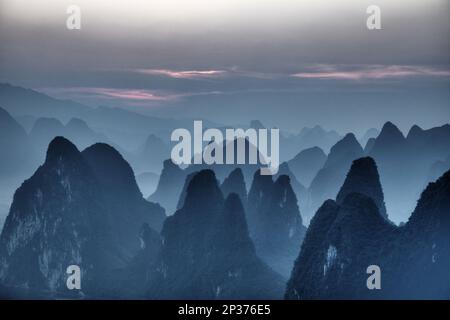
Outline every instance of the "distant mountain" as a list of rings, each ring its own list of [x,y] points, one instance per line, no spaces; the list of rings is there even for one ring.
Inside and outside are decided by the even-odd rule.
[[[146,198],[152,194],[155,191],[158,184],[159,176],[158,174],[151,172],[145,172],[136,176],[136,181],[141,191]]]
[[[45,158],[45,150],[49,143],[57,136],[63,136],[73,142],[82,149],[98,142],[109,142],[109,139],[103,135],[94,132],[83,120],[76,118],[71,118],[65,126],[60,120],[53,118],[47,118],[43,117],[36,120],[29,134],[30,140],[37,151],[36,156],[36,160],[41,163]]]
[[[176,206],[176,210],[178,210],[182,208],[184,206],[188,192],[188,189],[190,184],[192,180],[199,172],[200,171],[195,171],[188,174],[187,175],[182,189]]]
[[[328,199],[335,199],[338,192],[345,179],[347,173],[350,168],[353,161],[363,155],[363,149],[353,134],[349,133],[341,140],[333,146],[322,169],[317,173],[310,186],[309,190],[311,198],[311,207],[307,215],[309,218],[323,202]]]
[[[193,126],[191,120],[177,120],[154,117],[137,113],[127,110],[102,106],[94,108],[69,100],[56,99],[37,91],[3,83],[0,83],[0,105],[11,114],[16,117],[21,116],[33,116],[37,118],[55,118],[64,123],[68,122],[72,118],[79,118],[86,122],[94,131],[106,136],[122,148],[129,151],[135,150],[147,138],[150,133],[169,138],[173,129]],[[111,142],[101,140],[99,142]],[[205,124],[210,123],[205,120]]]
[[[56,137],[49,145],[45,162],[16,192],[11,208],[0,237],[0,282],[4,287],[27,288],[35,298],[44,294],[48,297],[59,293],[73,297],[66,287],[66,268],[73,264],[80,265],[83,277],[83,293],[93,297],[105,297],[113,294],[110,290],[112,272],[127,265],[134,253],[138,253],[140,246],[138,236],[141,226],[145,223],[156,229],[161,228],[164,212],[161,207],[145,201],[137,188],[131,168],[112,147],[102,144],[94,145],[81,153],[71,142],[64,138]]]
[[[0,161],[0,178],[10,177],[19,174],[29,166],[33,164],[29,156],[33,154],[32,146],[29,142],[27,134],[25,131],[9,113],[0,107],[0,150],[1,154]]]
[[[301,143],[299,145],[299,150],[315,147],[316,146],[324,150],[328,150],[338,141],[342,138],[337,132],[333,130],[327,131],[317,124],[314,128],[303,128],[299,133],[298,137]]]
[[[322,168],[325,162],[327,157],[323,150],[318,147],[314,147],[303,150],[299,153],[292,159],[288,161],[288,165],[291,170],[294,174],[297,180],[301,183],[306,187],[309,187],[313,179],[321,168]]]
[[[370,153],[375,143],[376,139],[377,138],[369,138],[367,141],[367,142],[364,147],[364,154],[366,155]]]
[[[450,146],[450,124],[445,124],[445,125],[438,127],[431,128],[427,130],[422,129],[416,125],[411,128],[406,138],[410,146],[413,150],[421,150],[424,154],[421,156],[425,156],[428,158],[436,158],[443,159],[449,154]],[[429,143],[432,141],[434,143]]]
[[[160,175],[158,184],[156,189],[154,193],[148,197],[148,200],[158,203],[165,208],[167,215],[171,215],[175,212],[177,203],[182,191],[183,185],[185,180],[186,174],[183,170],[173,163],[171,159],[169,159],[164,161],[162,171]]]
[[[286,298],[291,299],[448,299],[450,295],[450,276],[448,272],[450,264],[450,171],[426,188],[408,222],[403,227],[396,227],[383,219],[374,201],[370,198],[359,193],[349,193],[339,205],[332,200],[326,201],[317,212],[310,225],[286,291]],[[366,271],[371,264],[379,266],[381,273],[381,290],[369,290],[365,284],[369,276]]]
[[[187,168],[182,169],[173,163],[170,159],[165,161],[156,190],[148,199],[152,201],[160,203],[166,210],[169,214],[180,208],[184,200],[184,196],[182,192],[187,188],[188,183],[186,179],[189,175],[192,177],[194,173],[204,170],[213,170],[220,183],[234,171],[240,169],[246,185],[250,186],[252,180],[253,174],[256,170],[260,170],[262,164],[249,164],[249,155],[250,149],[257,147],[250,144],[247,139],[239,139],[232,141],[222,143],[218,148],[222,147],[224,156],[228,148],[234,148],[234,164],[229,164],[225,165],[221,164],[190,164]],[[237,157],[237,149],[238,143],[244,143],[245,149],[245,164],[238,164]],[[255,148],[258,160],[260,156]]]
[[[267,128],[260,122],[262,121],[256,120],[252,120],[250,123],[250,128],[257,129],[255,130],[264,129]]]
[[[222,193],[226,199],[231,193],[235,193],[239,196],[240,200],[243,204],[247,204],[247,191],[243,174],[241,168],[236,168],[238,169],[233,170],[220,186]]]
[[[338,141],[342,138],[337,132],[332,130],[328,131],[317,125],[316,127],[310,128],[305,127],[297,134],[287,136],[283,135],[280,136],[280,161],[287,161],[291,159],[302,150],[317,147],[328,152],[329,149]]]
[[[33,90],[11,85],[6,83],[0,83],[0,105],[3,105],[9,112],[15,116],[28,115],[39,117],[56,117],[60,119],[68,120],[68,117],[73,117],[77,113],[89,112],[90,108],[75,102],[67,100],[60,100],[52,98],[46,95]]]
[[[446,125],[439,127],[424,130],[417,126],[413,126],[405,139],[400,131],[394,124],[387,122],[383,127],[382,131],[375,141],[368,155],[372,157],[377,163],[383,188],[385,192],[386,205],[388,210],[393,212],[393,216],[389,216],[396,221],[405,221],[409,214],[413,209],[415,205],[414,199],[417,199],[423,189],[430,180],[428,180],[430,167],[437,161],[445,159],[450,153],[450,125]]]
[[[384,202],[384,196],[380,182],[376,164],[371,157],[359,158],[361,159],[354,160],[346,179],[337,196],[336,199],[337,204],[341,205],[348,194],[355,193],[360,193],[369,197],[374,201],[378,208],[379,213],[386,219],[388,219]]]
[[[33,116],[25,115],[23,116],[16,116],[15,118],[18,123],[24,128],[27,133],[29,133],[34,125],[37,119],[37,117]]]
[[[275,180],[279,178],[280,176],[284,175],[289,177],[289,181],[298,201],[298,203],[299,207],[302,207],[306,205],[309,200],[308,197],[309,197],[307,189],[300,183],[290,169],[289,165],[285,162],[283,162],[280,166],[277,174],[274,178]]]
[[[406,139],[398,128],[391,122],[387,122],[383,127],[379,135],[376,139],[372,148],[369,154],[376,156],[375,160],[383,163],[391,161],[398,159],[402,159],[409,156],[408,152],[407,143]],[[392,170],[396,170],[394,167]]]
[[[268,268],[257,256],[252,242],[248,234],[243,206],[238,196],[233,193],[224,199],[214,174],[211,170],[204,170],[194,176],[188,186],[186,198],[183,207],[167,219],[164,225],[162,233],[164,240],[157,269],[160,273],[149,281],[148,297],[159,299],[270,299],[280,298],[283,286],[281,277]]]
[[[365,133],[359,140],[361,145],[363,146],[367,145],[367,143],[370,139],[374,139],[375,138],[379,135],[380,131],[378,129],[374,128],[369,128]]]
[[[132,158],[132,163],[133,167],[137,173],[148,172],[160,172],[162,169],[164,160],[170,158],[170,150],[169,146],[162,141],[162,139],[151,133],[146,140],[143,146],[140,147]]]
[[[217,148],[222,148],[222,152],[225,158],[227,150],[233,150],[233,163],[225,165],[221,164],[193,164],[186,168],[186,173],[210,169],[214,171],[218,180],[223,181],[234,169],[240,168],[247,186],[251,184],[254,172],[264,166],[266,166],[261,164],[260,159],[264,157],[259,153],[258,147],[249,142],[249,140],[245,138],[237,138],[232,141],[223,141]],[[238,147],[242,142],[245,152],[244,163],[239,165],[238,156]],[[256,163],[250,163],[250,154],[253,152],[257,156]]]
[[[262,176],[257,171],[254,175],[254,179],[248,195],[247,216],[251,236],[255,244],[257,254],[271,267],[276,271],[286,277],[288,277],[292,267],[294,259],[298,255],[299,247],[303,239],[306,229],[303,225],[296,197],[291,185],[289,176],[283,175],[279,176],[274,183],[271,176]]]
[[[115,236],[116,240],[119,241],[121,249],[120,253],[121,257],[124,261],[129,261],[136,253],[140,246],[139,241],[136,236],[144,223],[146,223],[153,229],[159,232],[165,219],[164,209],[157,204],[146,201],[143,197],[136,182],[132,168],[114,148],[106,144],[98,143],[89,147],[82,152],[84,158],[92,170],[104,193],[103,197],[105,201],[111,218],[114,222],[111,231]],[[129,236],[134,234],[134,238]]]

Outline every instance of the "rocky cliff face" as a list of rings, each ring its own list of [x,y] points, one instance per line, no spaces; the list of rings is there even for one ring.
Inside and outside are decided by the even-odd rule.
[[[230,174],[224,181],[221,185],[221,189],[223,194],[225,198],[232,193],[236,193],[239,197],[243,204],[247,203],[247,191],[243,174],[241,168],[236,168],[238,169],[233,170]]]
[[[375,202],[365,195],[358,193],[349,193],[340,204],[330,200],[324,203],[312,221],[287,287],[286,298],[291,299],[426,299],[448,299],[450,295],[450,277],[448,273],[450,265],[450,172],[448,172],[435,183],[430,184],[423,193],[416,208],[407,224],[402,227],[396,227],[383,219]],[[381,290],[369,290],[366,285],[366,281],[369,276],[366,272],[368,265],[378,265],[381,270]]]
[[[0,240],[0,281],[3,286],[19,288],[28,288],[37,295],[73,294],[66,289],[66,267],[74,264],[80,266],[82,274],[82,292],[93,297],[104,297],[111,294],[109,280],[114,269],[125,267],[133,252],[138,253],[140,245],[138,238],[140,226],[147,222],[154,228],[161,227],[164,216],[162,208],[153,204],[146,203],[138,191],[130,168],[115,150],[105,145],[95,145],[81,154],[71,142],[61,137],[56,137],[49,145],[45,162],[16,192]]]
[[[344,183],[335,199],[338,204],[342,204],[348,194],[355,192],[363,194],[371,198],[377,206],[380,214],[386,219],[388,218],[386,211],[383,192],[380,182],[377,167],[374,160],[370,157],[366,157],[355,160],[352,165]]]
[[[280,175],[274,183],[271,176],[262,176],[256,171],[254,178],[248,197],[248,219],[252,238],[255,243],[258,255],[270,266],[275,270],[287,278],[292,268],[292,264],[299,251],[299,247],[301,243],[306,229],[303,225],[297,202],[296,196],[291,186],[289,177],[285,175]]]
[[[346,136],[332,147],[323,168],[321,169],[313,180],[309,189],[311,200],[310,216],[317,210],[324,201],[328,199],[334,199],[336,196],[345,179],[347,173],[350,168],[353,161],[363,155],[363,150],[353,134],[347,134]]]
[[[283,286],[282,278],[272,271],[257,257],[248,233],[244,210],[241,201],[237,195],[232,192],[225,201],[212,170],[202,170],[192,178],[187,189],[186,196],[183,207],[166,220],[162,231],[163,245],[157,269],[159,273],[150,281],[148,293],[149,297],[163,299],[167,298],[176,299],[212,299],[279,298],[280,290]]]

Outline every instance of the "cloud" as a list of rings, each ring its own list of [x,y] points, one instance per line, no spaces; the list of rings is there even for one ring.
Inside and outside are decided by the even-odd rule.
[[[166,69],[135,69],[134,72],[150,75],[157,75],[166,76],[171,78],[182,79],[193,79],[212,78],[221,77],[227,74],[227,70],[184,70],[182,71]]]
[[[390,65],[359,65],[355,66],[335,65],[317,65],[304,68],[307,69],[302,72],[291,74],[292,77],[307,79],[320,79],[343,80],[385,79],[394,78],[400,78],[424,76],[441,77],[446,77],[450,76],[450,70],[423,66],[412,66]]]
[[[203,79],[220,79],[238,77],[242,77],[260,79],[274,79],[281,76],[279,75],[281,74],[267,73],[257,71],[245,70],[240,68],[236,66],[232,66],[234,67],[223,69],[192,70],[184,70],[162,69],[148,69],[144,68],[136,69],[132,69],[131,71],[136,73],[149,75],[156,76],[164,76],[177,79],[190,79],[194,80]]]
[[[138,102],[142,103],[147,102],[162,102],[172,100],[177,98],[177,95],[172,93],[155,91],[140,89],[107,88],[101,87],[65,87],[63,88],[53,87],[51,88],[39,88],[39,90],[51,95],[58,97],[62,97],[72,99],[88,99],[111,100],[119,100],[131,102]]]
[[[41,91],[58,98],[71,99],[78,101],[83,101],[89,103],[100,100],[100,101],[105,100],[106,103],[123,102],[129,105],[148,105],[174,101],[193,96],[198,96],[219,95],[224,93],[220,91],[186,92],[179,92],[158,90],[136,89],[93,87],[48,87],[46,88],[36,88],[36,90]]]

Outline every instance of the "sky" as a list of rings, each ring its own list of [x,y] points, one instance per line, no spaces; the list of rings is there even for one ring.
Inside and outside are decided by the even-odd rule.
[[[349,0],[345,1],[257,0],[69,0],[0,0],[0,81],[36,89],[55,97],[72,99],[93,106],[104,105],[125,108],[144,113],[165,117],[205,118],[222,123],[242,123],[258,118],[266,124],[295,132],[306,126],[320,125],[344,133],[348,131],[362,132],[371,127],[379,127],[387,120],[396,122],[404,132],[415,122],[425,128],[450,122],[450,21],[450,0]],[[67,7],[72,4],[78,5],[81,10],[81,30],[66,29]],[[377,4],[381,11],[381,30],[367,30],[367,6]]]

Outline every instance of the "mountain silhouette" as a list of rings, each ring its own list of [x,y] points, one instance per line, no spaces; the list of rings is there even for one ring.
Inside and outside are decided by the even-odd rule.
[[[144,172],[160,172],[162,169],[164,160],[170,157],[170,151],[169,146],[164,143],[161,138],[153,134],[150,134],[143,145],[137,150],[136,155],[132,159],[133,166],[138,174]]]
[[[349,133],[332,147],[325,163],[322,169],[317,174],[313,180],[309,189],[309,191],[311,198],[311,208],[307,211],[307,216],[311,217],[318,207],[327,199],[334,199],[336,196],[345,179],[347,173],[350,168],[353,161],[363,155],[363,150],[353,134]]]
[[[384,202],[384,197],[378,174],[377,167],[374,160],[370,157],[360,158],[361,159],[354,160],[346,179],[337,196],[336,201],[338,204],[342,204],[347,195],[353,193],[360,193],[369,197],[374,201],[378,208],[380,214],[386,219],[388,219]]]
[[[308,192],[306,188],[297,180],[295,175],[291,171],[289,166],[288,163],[284,162],[279,166],[279,170],[277,174],[274,178],[275,180],[279,177],[283,175],[288,176],[289,178],[290,184],[295,194],[298,201],[298,204],[300,208],[304,208],[307,206],[308,202]]]
[[[361,138],[360,140],[360,144],[363,146],[366,146],[369,140],[374,139],[378,136],[380,132],[375,128],[369,128]]]
[[[315,176],[325,163],[327,157],[323,151],[323,150],[318,147],[311,147],[313,148],[306,149],[297,154],[294,158],[288,161],[289,167],[294,174],[297,180],[308,188],[312,181]]]
[[[137,182],[140,189],[144,196],[145,197],[147,198],[156,191],[156,189],[159,179],[159,175],[155,173],[151,172],[144,172],[136,176],[136,182]]]
[[[162,171],[158,183],[157,187],[154,193],[149,196],[148,200],[154,202],[158,203],[165,208],[167,216],[174,213],[176,209],[176,205],[180,197],[182,190],[186,174],[183,170],[173,163],[171,159],[169,159],[164,161]]]
[[[429,171],[431,167],[436,161],[443,160],[450,154],[450,125],[446,125],[425,130],[416,125],[411,128],[406,138],[402,134],[396,126],[388,121],[383,127],[382,131],[375,141],[373,146],[368,154],[376,161],[380,175],[380,179],[385,193],[385,199],[388,210],[394,214],[390,218],[397,222],[406,220],[410,212],[414,209],[415,203],[414,199],[418,198],[421,192],[431,180],[429,178]]]
[[[106,137],[93,131],[83,120],[76,118],[71,118],[65,126],[60,120],[53,118],[47,118],[43,117],[36,120],[30,132],[30,137],[37,150],[45,150],[47,145],[57,136],[63,136],[72,141],[81,148],[85,148],[97,142],[107,142],[108,140]],[[43,154],[38,157],[39,161],[42,161]]]
[[[247,203],[247,191],[243,174],[241,168],[236,168],[238,169],[233,170],[230,174],[224,181],[221,185],[221,189],[224,196],[226,199],[232,192],[238,195],[242,203]]]
[[[123,260],[129,261],[137,252],[140,247],[140,243],[138,237],[130,237],[130,235],[138,235],[143,223],[147,223],[153,230],[160,231],[165,218],[164,209],[157,204],[146,201],[143,197],[138,187],[131,167],[115,149],[107,144],[97,143],[82,152],[83,157],[92,169],[104,192],[104,199],[108,208],[113,223],[111,224],[112,232],[120,244],[120,253]]]
[[[2,154],[0,158],[0,178],[4,179],[7,177],[12,177],[27,169],[27,168],[33,164],[29,156],[33,154],[32,146],[29,142],[27,134],[17,121],[4,109],[0,108],[0,149]]]
[[[450,265],[450,237],[448,232],[450,228],[450,171],[434,183],[430,183],[422,195],[408,222],[403,227],[397,227],[385,220],[380,214],[374,201],[365,195],[358,193],[349,193],[340,205],[332,200],[326,201],[317,212],[310,225],[288,284],[285,297],[291,299],[448,299],[450,292],[450,277],[448,273]],[[369,290],[366,286],[366,281],[369,276],[365,270],[371,265],[378,265],[381,271],[381,290]]]
[[[262,176],[256,171],[254,178],[248,197],[248,219],[250,228],[251,236],[254,241],[257,254],[271,267],[283,276],[288,277],[291,270],[293,261],[298,254],[299,248],[304,236],[306,229],[303,225],[295,193],[291,185],[289,176],[285,175],[280,175],[274,183],[271,176]]]
[[[161,227],[165,212],[157,205],[145,202],[137,187],[132,170],[119,154],[112,147],[102,144],[94,145],[81,153],[68,139],[57,137],[49,144],[45,162],[15,193],[13,202],[0,237],[0,284],[9,287],[26,287],[38,296],[45,293],[47,297],[59,293],[67,294],[66,281],[66,268],[70,265],[79,265],[83,274],[83,293],[93,297],[107,297],[110,293],[112,272],[127,265],[133,254],[139,252],[140,246],[138,238],[140,227],[147,222],[154,228]]]
[[[183,207],[175,212],[173,216],[168,217],[164,225],[162,233],[164,241],[160,257],[160,276],[150,282],[148,293],[150,298],[193,299],[245,299],[278,298],[283,284],[281,277],[268,268],[256,255],[253,245],[248,234],[243,206],[238,196],[232,192],[225,201],[213,171],[209,170],[203,170],[196,174],[191,180],[187,189],[187,194]]]
[[[364,154],[366,155],[370,153],[375,143],[376,139],[377,138],[369,138],[367,141],[367,142],[364,147]]]

